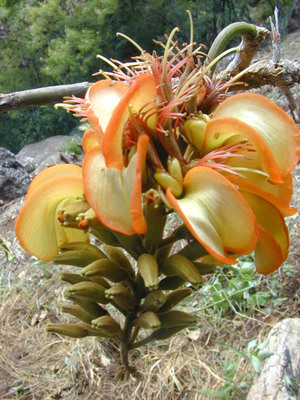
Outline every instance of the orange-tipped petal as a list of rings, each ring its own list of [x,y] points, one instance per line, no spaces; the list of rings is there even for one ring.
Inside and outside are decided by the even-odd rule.
[[[295,167],[299,160],[300,154],[300,136],[299,131],[294,121],[283,110],[270,100],[264,96],[252,93],[241,93],[233,96],[224,101],[217,109],[214,114],[214,118],[233,117],[238,119],[249,125],[260,134],[266,145],[271,152],[278,166],[281,175],[284,176],[288,173]]]
[[[17,218],[15,229],[16,235],[22,247],[29,253],[45,261],[51,261],[52,257],[59,252],[59,244],[57,238],[57,228],[62,230],[58,233],[59,241],[64,240],[64,227],[58,225],[56,211],[58,206],[63,199],[70,197],[82,196],[83,192],[82,179],[79,177],[62,176],[47,180],[34,189],[27,198]],[[80,237],[86,240],[87,236],[83,231]]]
[[[123,168],[122,139],[124,127],[129,117],[130,113],[129,106],[132,106],[135,111],[139,112],[141,109],[143,113],[149,111],[156,105],[156,100],[157,94],[155,81],[153,75],[149,73],[145,73],[138,76],[127,92],[120,101],[116,108],[115,108],[104,134],[102,144],[102,150],[107,166],[116,168],[120,170]],[[154,115],[148,119],[147,123],[150,127],[155,126],[156,116]]]
[[[52,179],[62,177],[70,177],[71,180],[74,177],[82,178],[82,168],[76,165],[70,164],[61,164],[59,165],[53,166],[45,169],[35,176],[28,189],[27,194],[27,198],[31,193],[31,192],[45,182]]]
[[[84,158],[83,167],[83,175],[84,193],[87,200],[93,209],[100,221],[108,228],[122,233],[128,235],[132,235],[136,233],[132,225],[132,216],[130,210],[130,204],[132,196],[136,170],[137,158],[137,153],[133,156],[128,166],[121,171],[119,169],[106,167],[105,159],[99,146],[89,151]]]
[[[298,211],[294,207],[290,207],[284,202],[273,194],[265,190],[259,186],[248,180],[235,175],[231,175],[227,177],[230,181],[232,183],[239,188],[240,191],[245,191],[256,195],[264,199],[275,206],[275,207],[279,209],[281,213],[284,217],[293,215]],[[283,186],[284,184],[276,185],[275,188],[278,188],[278,186]],[[268,184],[267,188],[275,185]]]
[[[274,238],[281,250],[283,261],[287,258],[289,246],[289,237],[287,228],[283,217],[279,210],[274,206],[270,203],[261,197],[257,196],[254,194],[241,191],[242,194],[253,211],[256,218],[258,224],[268,231]]]
[[[87,117],[90,124],[92,128],[98,137],[99,141],[101,139],[110,119],[113,112],[120,100],[129,89],[127,85],[123,83],[110,80],[100,80],[94,84],[90,87],[86,94],[85,100],[86,100],[85,104],[87,109]]]
[[[236,260],[231,257],[228,252],[236,254],[248,254],[254,249],[257,239],[257,228],[255,218],[250,208],[242,196],[230,182],[217,172],[205,167],[198,167],[190,170],[186,175],[183,182],[185,196],[181,199],[176,199],[169,188],[167,191],[167,197],[170,203],[175,210],[181,217],[188,228],[195,238],[206,248],[208,252],[221,261],[225,263],[236,263]]]
[[[99,146],[101,144],[98,139],[98,136],[91,130],[93,129],[89,129],[85,131],[82,140],[82,147],[85,154],[90,150],[95,147]]]
[[[204,146],[204,151],[208,152],[221,146],[229,140],[236,141],[247,139],[256,149],[259,162],[265,172],[269,174],[269,178],[270,182],[277,184],[282,182],[280,171],[273,155],[260,133],[255,130],[248,124],[235,118],[225,116],[227,117],[214,118],[208,122],[205,133]]]
[[[261,226],[259,226],[259,239],[255,251],[255,263],[256,269],[258,273],[266,275],[275,271],[281,266],[284,261],[283,255],[280,247],[270,232]]]
[[[146,134],[142,134],[138,139],[137,148],[137,160],[136,171],[133,189],[131,200],[130,210],[132,217],[132,224],[134,229],[136,233],[142,234],[146,233],[147,229],[147,224],[145,218],[143,214],[142,203],[142,173],[144,169],[149,142],[149,138]]]

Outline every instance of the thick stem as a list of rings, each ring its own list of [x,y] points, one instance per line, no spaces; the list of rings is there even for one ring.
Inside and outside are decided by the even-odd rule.
[[[136,313],[134,312],[130,312],[126,317],[124,326],[123,331],[123,336],[121,342],[120,350],[121,356],[121,362],[123,366],[127,369],[129,368],[129,358],[128,360],[129,348],[130,340],[133,326],[133,322],[136,317]]]
[[[233,37],[239,35],[248,35],[254,39],[257,34],[257,28],[255,25],[243,22],[236,22],[229,25],[222,30],[218,35],[214,41],[209,51],[208,56],[208,64],[221,54],[224,50],[226,46]],[[214,71],[216,66],[211,67],[211,73],[215,72]]]

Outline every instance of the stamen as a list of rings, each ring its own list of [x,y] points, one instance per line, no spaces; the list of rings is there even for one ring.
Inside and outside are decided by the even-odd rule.
[[[118,36],[122,37],[127,40],[131,43],[142,53],[144,53],[144,50],[132,39],[126,35],[122,33],[118,32],[117,32],[116,36]]]

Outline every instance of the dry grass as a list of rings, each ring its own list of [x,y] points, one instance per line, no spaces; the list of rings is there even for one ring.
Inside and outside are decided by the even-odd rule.
[[[24,253],[11,232],[8,231],[6,245],[14,258],[9,262],[4,251],[0,252],[1,268],[2,306],[0,314],[0,371],[1,376],[0,391],[0,398],[4,400],[21,399],[121,399],[208,399],[203,393],[205,389],[219,389],[225,382],[223,361],[229,350],[217,345],[215,341],[227,343],[239,349],[243,349],[249,340],[256,336],[262,324],[250,319],[241,320],[238,316],[233,316],[232,320],[208,314],[206,310],[200,307],[201,302],[196,293],[186,305],[190,311],[198,315],[199,321],[198,327],[175,336],[171,340],[153,344],[132,352],[131,358],[140,372],[139,376],[124,382],[116,382],[114,378],[119,365],[113,360],[118,359],[118,352],[113,343],[92,338],[78,340],[65,338],[46,333],[45,325],[50,322],[65,321],[66,317],[59,311],[59,306],[63,301],[64,284],[57,279],[61,268],[50,264],[33,264],[33,259]],[[251,366],[241,360],[235,379],[237,383],[245,379],[246,372],[251,370]],[[243,398],[242,394],[236,393],[235,399]],[[235,358],[235,353],[229,351],[230,357]]]

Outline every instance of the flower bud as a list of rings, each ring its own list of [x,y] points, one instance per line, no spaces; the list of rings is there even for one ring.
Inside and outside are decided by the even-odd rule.
[[[121,329],[119,324],[109,315],[105,315],[93,320],[91,324],[93,329],[98,330],[99,330],[105,335],[109,337],[113,337],[121,333]]]
[[[104,304],[108,304],[109,302],[108,298],[105,295],[105,287],[102,286],[94,282],[91,282],[87,281],[85,282],[81,282],[71,286],[72,287],[68,288],[67,293],[74,295],[82,296],[92,301],[98,302]]]
[[[191,261],[185,257],[179,254],[175,254],[166,259],[160,267],[161,271],[167,276],[171,276],[175,275],[189,282],[195,286],[199,286],[204,281],[197,269]]]
[[[164,293],[160,290],[156,290],[152,292],[151,292],[146,296],[143,304],[142,305],[142,310],[145,311],[151,311],[155,312],[159,310],[163,305],[165,302],[165,298],[166,300]]]
[[[105,291],[105,297],[108,299],[113,301],[118,306],[124,310],[129,310],[134,308],[135,304],[135,300],[133,295],[131,291],[121,283],[120,283],[106,290]]]
[[[88,330],[83,327],[79,325],[73,324],[68,324],[62,323],[64,324],[48,324],[46,328],[47,332],[56,333],[62,335],[63,335],[74,338],[82,338],[88,336],[89,334]]]
[[[193,291],[189,288],[185,288],[177,290],[176,290],[169,293],[166,297],[164,305],[159,309],[160,314],[161,313],[167,312],[169,311],[179,303],[186,297],[190,295]]]
[[[154,256],[150,254],[146,253],[144,253],[138,258],[137,263],[137,267],[139,272],[143,279],[146,288],[150,289],[148,290],[153,290],[158,288],[158,265],[156,260]]]
[[[127,271],[121,267],[111,259],[100,259],[102,260],[97,260],[93,262],[86,267],[81,270],[81,275],[86,278],[90,279],[94,281],[99,277],[103,277],[108,279],[113,282],[117,283],[128,278],[129,275]]]
[[[157,329],[161,325],[160,321],[158,317],[154,312],[150,311],[147,311],[139,315],[139,317],[134,321],[134,325],[140,326],[141,327],[145,329]]]
[[[172,190],[173,195],[177,198],[181,195],[183,191],[183,187],[181,183],[180,183],[173,177],[166,172],[163,171],[159,169],[158,168],[154,174],[154,176],[155,180],[161,185],[163,189],[168,190],[166,189],[171,188]]]
[[[61,308],[62,312],[70,314],[74,316],[80,320],[86,323],[90,324],[93,318],[93,316],[88,313],[78,305],[63,305]]]
[[[162,328],[167,328],[181,325],[188,326],[193,325],[197,322],[197,318],[193,315],[181,311],[175,310],[167,312],[158,315],[160,320]]]

